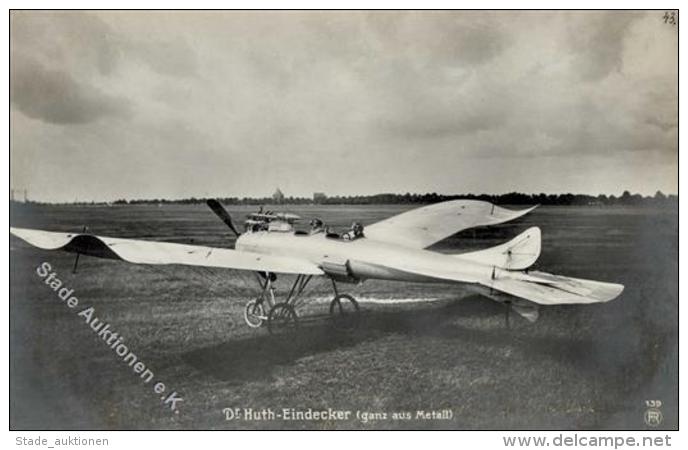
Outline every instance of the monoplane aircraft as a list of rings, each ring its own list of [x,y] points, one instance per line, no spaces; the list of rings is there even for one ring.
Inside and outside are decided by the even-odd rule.
[[[432,245],[465,229],[503,223],[520,217],[536,208],[515,211],[482,201],[456,200],[439,203],[408,211],[365,227],[356,223],[349,232],[340,235],[333,232],[319,220],[312,220],[310,231],[296,231],[294,224],[300,217],[292,214],[264,211],[248,215],[243,234],[237,230],[227,210],[217,200],[208,200],[208,206],[237,236],[234,249],[96,236],[88,233],[64,233],[11,227],[12,234],[41,249],[59,250],[98,257],[123,260],[134,264],[181,265],[232,269],[256,272],[258,295],[246,304],[244,319],[251,328],[267,324],[269,332],[298,325],[297,300],[313,277],[329,277],[334,293],[329,310],[334,322],[348,328],[358,322],[359,303],[350,295],[339,292],[337,283],[358,283],[372,279],[413,282],[461,283],[493,300],[508,304],[532,322],[537,318],[537,305],[584,304],[610,301],[620,295],[624,287],[616,284],[568,277],[528,270],[538,259],[541,249],[541,230],[537,227],[529,228],[511,240],[495,247],[458,254],[445,254],[427,250]],[[274,286],[278,274],[297,275],[285,299],[276,301]]]

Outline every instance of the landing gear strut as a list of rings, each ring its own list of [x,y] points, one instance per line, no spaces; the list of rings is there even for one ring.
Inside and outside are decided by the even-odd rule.
[[[244,320],[249,327],[256,328],[266,325],[270,334],[276,334],[292,331],[300,326],[297,310],[304,302],[301,296],[312,278],[312,275],[297,275],[285,301],[276,303],[273,284],[276,278],[274,274],[256,273],[261,289],[260,295],[245,304],[244,313]],[[357,328],[359,324],[360,314],[359,304],[354,297],[348,294],[340,294],[334,278],[331,278],[334,296],[329,305],[329,317],[335,327],[342,330],[349,330]]]
[[[291,304],[285,302],[279,303],[273,306],[268,317],[268,329],[271,335],[280,332],[292,331],[298,327],[298,319],[295,310]]]
[[[299,304],[299,297],[306,287],[312,278],[312,275],[298,275],[295,280],[289,293],[285,301],[275,304],[269,311],[267,319],[268,329],[271,334],[275,334],[279,332],[291,331],[298,327],[298,318],[296,312],[296,308]]]

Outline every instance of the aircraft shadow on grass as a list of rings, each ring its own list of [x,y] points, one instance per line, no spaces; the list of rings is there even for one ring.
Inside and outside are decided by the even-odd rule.
[[[494,318],[504,313],[502,306],[486,301],[477,295],[439,307],[384,311],[365,311],[358,329],[347,331],[340,331],[333,328],[329,320],[309,323],[290,333],[275,335],[260,332],[256,336],[235,340],[181,354],[183,361],[201,372],[220,380],[240,383],[260,380],[267,381],[272,379],[276,367],[294,364],[299,359],[322,354],[341,349],[352,348],[361,343],[378,340],[393,334],[406,335],[410,338],[428,336],[456,340],[458,345],[509,347],[518,346],[520,352],[530,358],[565,358],[576,365],[590,358],[589,352],[590,342],[573,338],[530,336],[520,327],[508,329],[500,321],[495,321],[496,327],[484,330],[466,327],[454,322],[457,318],[480,319]],[[590,361],[584,365],[595,366],[596,361]]]

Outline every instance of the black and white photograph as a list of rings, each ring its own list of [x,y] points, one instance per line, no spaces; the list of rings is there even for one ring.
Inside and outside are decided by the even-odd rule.
[[[509,431],[560,431],[629,432],[638,446],[671,446],[669,433],[679,429],[678,10],[15,10],[9,10],[9,427],[14,445],[100,446],[98,431],[179,430],[463,430],[504,432],[502,447],[528,446]],[[38,431],[74,431],[70,442],[35,441]]]

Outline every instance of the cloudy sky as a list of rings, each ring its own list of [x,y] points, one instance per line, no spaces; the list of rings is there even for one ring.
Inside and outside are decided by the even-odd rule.
[[[206,196],[266,196],[278,186],[288,195],[309,196],[315,191],[344,195],[388,192],[499,193],[512,191],[558,193],[563,192],[620,194],[625,189],[645,194],[677,192],[677,30],[662,20],[663,13],[541,12],[142,12],[58,13],[14,11],[11,15],[11,184],[16,189],[28,189],[30,198],[47,201]]]

